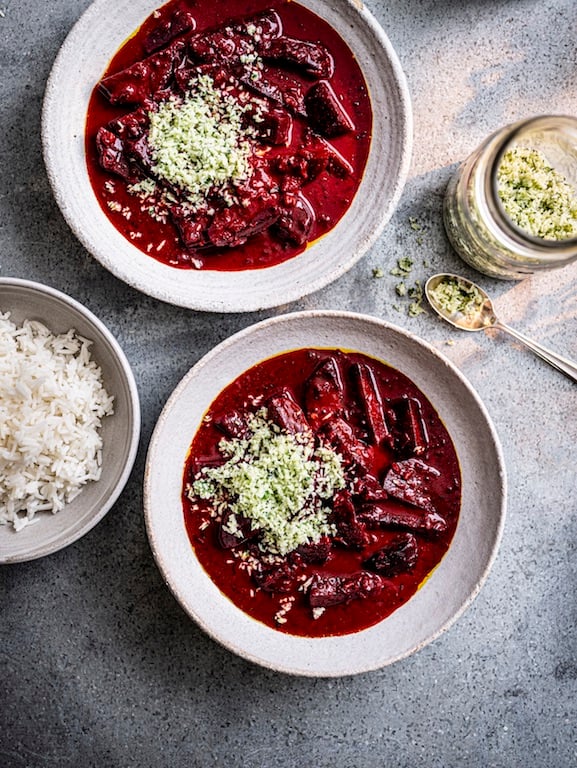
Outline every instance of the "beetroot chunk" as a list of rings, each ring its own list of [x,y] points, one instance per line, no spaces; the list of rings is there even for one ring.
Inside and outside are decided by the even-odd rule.
[[[393,463],[386,476],[383,483],[383,488],[388,495],[403,502],[430,512],[437,512],[427,489],[432,479],[439,476],[440,472],[419,459],[413,458],[407,460]]]
[[[417,399],[405,396],[392,402],[391,405],[397,417],[396,436],[396,450],[404,456],[421,456],[426,452],[429,442],[427,430],[422,414],[421,404]]]
[[[311,608],[324,608],[348,602],[355,599],[375,597],[382,593],[389,584],[377,574],[366,572],[359,572],[349,576],[328,576],[316,574],[309,590],[309,601]]]
[[[189,40],[189,53],[195,60],[234,64],[240,62],[242,56],[249,56],[262,47],[266,45],[282,33],[282,22],[275,10],[268,10],[261,13],[238,20],[217,28],[197,33],[191,36]]]
[[[315,218],[314,210],[308,200],[301,192],[290,196],[293,198],[291,206],[286,205],[279,208],[280,214],[274,226],[274,233],[279,239],[301,246],[309,240],[316,219]]]
[[[278,207],[278,194],[275,189],[271,178],[263,168],[255,168],[251,176],[242,185],[235,188],[234,193],[236,200],[233,204],[216,211],[208,230],[208,237],[212,245],[219,247],[233,247],[243,244],[249,238],[265,230],[277,220],[279,215]]]
[[[281,18],[274,9],[268,9],[261,12],[243,18],[234,23],[233,28],[237,34],[245,33],[253,36],[258,47],[267,46],[270,41],[280,36],[283,30]],[[255,33],[251,31],[256,28],[257,39]]]
[[[148,175],[152,175],[152,167],[153,165],[152,152],[147,135],[143,135],[136,139],[127,139],[125,143],[127,156],[133,163]]]
[[[416,564],[418,557],[418,547],[416,537],[411,533],[407,532],[398,535],[386,546],[377,551],[363,563],[363,567],[387,577],[391,577],[412,570]]]
[[[105,169],[130,181],[132,175],[125,152],[125,146],[123,140],[107,129],[102,127],[97,131],[96,143],[100,166]]]
[[[352,470],[357,475],[363,475],[368,472],[371,465],[371,458],[369,446],[365,443],[357,438],[351,426],[341,418],[334,418],[322,426],[322,434],[330,446],[340,455],[348,469]]]
[[[293,119],[287,111],[280,107],[271,107],[267,110],[260,109],[248,110],[245,114],[245,119],[250,125],[252,129],[261,141],[272,146],[287,146],[290,144],[293,125]]]
[[[305,384],[305,411],[309,420],[315,429],[324,422],[343,413],[344,409],[344,390],[340,370],[335,357],[328,357],[318,365]]]
[[[328,142],[324,142],[328,148],[327,172],[334,176],[342,179],[347,178],[353,174],[354,170],[352,165]]]
[[[268,414],[271,420],[287,432],[291,434],[305,433],[310,432],[310,426],[303,411],[287,389],[283,389],[280,393],[272,396],[267,402],[267,406]]]
[[[296,549],[295,554],[299,557],[302,562],[313,565],[322,565],[327,561],[331,553],[332,543],[329,537],[324,536],[319,539],[319,541],[301,545]]]
[[[311,131],[306,134],[305,143],[306,151],[312,153],[313,157],[317,158],[317,163],[320,167],[319,171],[326,170],[329,174],[342,179],[349,177],[354,171],[353,167],[331,143]]]
[[[368,542],[368,536],[364,525],[359,522],[357,518],[355,508],[350,493],[346,491],[339,491],[335,494],[333,506],[333,518],[337,531],[337,535],[344,545],[357,549],[361,549]]]
[[[239,80],[259,95],[264,96],[281,105],[294,114],[306,117],[305,96],[303,87],[289,75],[281,70],[273,70],[266,68],[256,70],[248,68],[239,76]]]
[[[211,246],[218,247],[233,247],[243,244],[251,237],[267,229],[279,218],[278,195],[270,177],[263,168],[255,168],[251,176],[231,192],[235,201],[228,207],[222,202],[211,211],[204,209],[191,213],[183,206],[174,208],[171,212],[171,217],[178,229],[184,244],[191,251]]]
[[[233,514],[228,510],[223,516],[218,533],[219,542],[222,548],[227,549],[232,549],[254,538],[258,535],[258,531],[252,529],[250,521],[238,514]],[[230,532],[232,522],[238,533],[238,536]]]
[[[213,246],[231,248],[243,244],[251,237],[265,230],[277,220],[279,211],[273,206],[265,204],[261,205],[254,203],[249,211],[241,206],[232,206],[216,212],[207,230],[208,238]]]
[[[294,580],[295,574],[289,563],[285,562],[277,566],[274,566],[260,570],[255,570],[253,574],[253,578],[258,587],[267,592],[274,593],[286,593],[291,592],[294,587]]]
[[[107,128],[121,138],[127,140],[135,140],[141,138],[148,128],[150,121],[147,110],[140,108],[136,110],[113,120],[108,124]]]
[[[331,138],[353,131],[355,127],[353,122],[345,110],[329,82],[325,80],[321,80],[310,88],[305,97],[306,113],[312,128],[323,136]]]
[[[293,192],[313,180],[328,167],[329,159],[328,151],[323,146],[315,146],[311,148],[307,146],[292,154],[282,155],[274,160],[273,167],[282,176],[281,185],[282,190],[288,193]]]
[[[206,231],[209,223],[209,219],[208,215],[199,213],[192,214],[185,208],[181,206],[174,206],[170,212],[170,217],[174,224],[177,228],[183,244],[188,251],[193,252],[205,248],[210,245]]]
[[[444,532],[447,528],[447,522],[438,513],[408,508],[392,501],[373,501],[362,506],[358,513],[358,519],[370,526],[381,526],[406,529],[410,531],[436,533]]]
[[[318,43],[303,41],[285,36],[281,36],[267,44],[262,50],[262,55],[265,59],[293,65],[313,77],[330,79],[334,71],[334,60],[325,46]]]
[[[166,45],[174,38],[186,32],[193,31],[196,27],[196,23],[195,19],[191,13],[183,8],[177,8],[174,10],[165,7],[155,11],[150,19],[154,21],[154,25],[147,34],[144,40],[144,50],[149,54]]]
[[[255,50],[252,41],[232,35],[226,30],[219,30],[209,33],[200,33],[189,40],[188,51],[193,60],[221,64],[230,64],[238,62],[241,56],[250,55]]]
[[[360,398],[373,438],[375,445],[381,445],[386,444],[390,446],[392,442],[392,436],[384,409],[382,399],[373,374],[371,370],[366,364],[356,363],[352,368],[351,372],[356,382]]]
[[[248,414],[243,411],[233,410],[225,413],[214,422],[215,427],[229,437],[239,439],[243,439],[247,437],[249,433],[248,424]]]
[[[174,71],[174,81],[176,86],[183,94],[187,94],[194,86],[199,77],[204,76],[209,76],[212,80],[215,88],[223,88],[229,85],[240,87],[238,83],[233,77],[231,69],[225,64],[192,64],[189,59],[185,58],[181,64]]]
[[[159,96],[168,85],[174,66],[183,50],[184,44],[180,41],[176,41],[168,48],[158,52],[141,61],[140,61],[117,73],[107,76],[100,81],[99,86],[101,91],[111,104],[118,104],[133,103],[140,104],[147,103],[152,97]]]

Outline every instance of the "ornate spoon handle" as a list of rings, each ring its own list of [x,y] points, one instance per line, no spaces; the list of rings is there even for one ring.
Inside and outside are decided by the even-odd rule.
[[[496,321],[493,326],[511,335],[556,369],[570,378],[577,383],[577,364],[566,358],[565,358],[535,342],[514,329],[499,321]]]

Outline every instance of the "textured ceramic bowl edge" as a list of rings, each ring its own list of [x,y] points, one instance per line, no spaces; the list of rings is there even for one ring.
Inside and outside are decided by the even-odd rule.
[[[232,273],[234,278],[222,277],[224,273],[211,271],[175,270],[143,254],[121,236],[100,210],[89,183],[86,170],[83,127],[85,116],[77,114],[82,102],[88,103],[91,88],[101,75],[106,60],[99,66],[84,63],[86,57],[101,55],[99,44],[92,39],[92,29],[110,0],[95,0],[74,25],[56,59],[46,87],[42,112],[42,142],[45,165],[55,198],[69,226],[85,248],[109,271],[138,290],[166,302],[192,309],[215,312],[235,312],[256,311],[289,303],[321,289],[347,272],[377,240],[398,204],[408,173],[411,158],[413,129],[412,110],[407,81],[397,56],[383,29],[365,6],[350,0],[341,0],[342,15],[347,14],[364,25],[366,39],[358,56],[371,70],[374,134],[371,150],[361,185],[350,207],[336,227],[295,258],[271,268]],[[317,12],[321,6],[326,15],[339,19],[339,13],[321,0],[304,0],[303,4]],[[62,84],[78,70],[83,73],[87,66],[90,70],[90,89],[76,77],[63,89]],[[377,153],[382,138],[391,132],[391,127],[398,135],[387,146],[386,160]],[[381,79],[375,63],[380,55],[385,57],[390,80]],[[387,103],[395,104],[399,112],[392,117],[385,112]],[[366,216],[368,198],[372,219],[359,228],[359,221]],[[378,169],[385,165],[389,173],[385,185]],[[318,275],[315,266],[323,253],[323,271]],[[93,51],[83,51],[87,31]],[[142,19],[132,11],[135,20],[126,34],[132,31]],[[154,0],[146,3],[150,11],[159,4]],[[389,176],[396,177],[393,186],[387,191]],[[357,29],[352,22],[347,29]],[[65,139],[66,153],[62,154]]]
[[[230,337],[209,352],[193,367],[176,388],[164,407],[150,441],[145,474],[145,516],[150,545],[165,582],[183,608],[199,625],[210,636],[229,650],[250,661],[280,672],[301,676],[320,677],[338,677],[373,671],[405,658],[434,641],[455,623],[476,598],[485,583],[497,555],[504,529],[507,495],[507,483],[503,453],[495,428],[483,403],[464,375],[446,358],[438,350],[409,332],[369,316],[347,312],[334,312],[319,310],[285,315],[260,322]],[[223,638],[211,625],[189,610],[179,585],[175,584],[170,572],[170,564],[163,562],[163,555],[159,549],[148,503],[150,486],[152,482],[150,461],[153,456],[167,417],[173,404],[187,387],[189,379],[200,369],[210,366],[213,358],[218,356],[258,328],[267,328],[271,333],[276,325],[289,319],[331,317],[331,316],[372,323],[395,332],[428,350],[468,392],[480,412],[489,431],[498,469],[498,482],[500,494],[499,522],[494,534],[489,555],[473,589],[445,621],[432,632],[400,653],[389,658],[383,663],[365,665],[352,663],[334,669],[324,669],[321,673],[311,665],[285,664],[281,661],[268,661],[227,637]],[[304,638],[292,637],[296,644],[325,645],[329,650],[336,645],[335,638]],[[344,637],[355,638],[376,632],[379,624],[365,631]],[[274,633],[279,636],[279,643],[284,635],[261,625],[263,633]],[[260,624],[246,615],[244,619],[255,624]],[[451,552],[451,548],[438,567],[439,569]],[[213,584],[214,594],[219,592]],[[403,610],[404,606],[395,613]]]

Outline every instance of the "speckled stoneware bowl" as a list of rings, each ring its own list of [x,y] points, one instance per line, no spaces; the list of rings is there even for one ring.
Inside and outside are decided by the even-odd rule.
[[[341,676],[373,670],[407,656],[433,640],[461,614],[479,592],[495,557],[503,530],[506,498],[506,476],[500,444],[484,405],[462,374],[434,348],[404,330],[367,316],[350,313],[316,311],[290,314],[258,323],[224,341],[193,367],[174,391],[160,417],[150,444],[145,475],[145,516],[151,547],[164,579],[187,613],[212,637],[237,654],[266,667],[293,674],[313,676]],[[220,592],[200,565],[191,546],[185,529],[181,492],[185,460],[191,442],[201,420],[216,395],[237,376],[260,361],[282,352],[305,347],[336,347],[363,352],[393,366],[412,379],[433,404],[449,432],[456,447],[462,473],[462,508],[455,536],[445,557],[417,593],[392,615],[370,629],[339,637],[309,638],[281,633],[249,617]]]
[[[102,462],[102,473],[99,481],[86,484],[76,498],[57,513],[37,513],[32,524],[17,532],[9,525],[0,525],[0,562],[5,564],[31,560],[50,554],[67,546],[80,538],[95,526],[112,507],[128,480],[136,455],[140,433],[140,412],[138,392],[130,366],[118,343],[103,323],[81,304],[70,297],[50,287],[29,281],[12,278],[0,278],[0,312],[10,312],[10,320],[17,325],[28,319],[41,321],[54,334],[64,333],[73,328],[78,334],[92,340],[91,357],[101,368],[104,387],[114,398],[114,414],[103,418],[101,433],[103,439]]]
[[[113,55],[126,39],[161,2],[157,0],[96,0],[72,29],[57,58],[47,85],[42,118],[42,131],[45,162],[56,199],[67,222],[87,250],[117,277],[143,292],[166,302],[193,309],[217,312],[253,311],[294,301],[321,288],[345,273],[373,244],[390,218],[399,200],[409,167],[412,139],[412,114],[406,81],[397,57],[386,35],[364,5],[353,0],[301,0],[302,4],[322,17],[338,31],[354,53],[363,71],[369,90],[374,116],[372,145],[362,183],[347,213],[332,231],[313,244],[302,254],[280,265],[265,269],[230,273],[213,271],[180,270],[164,265],[139,251],[117,231],[102,211],[91,188],[85,161],[84,130],[89,97]]]

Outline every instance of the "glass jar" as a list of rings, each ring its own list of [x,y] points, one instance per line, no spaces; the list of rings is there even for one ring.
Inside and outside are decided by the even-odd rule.
[[[534,150],[573,188],[577,200],[577,119],[568,116],[546,115],[520,121],[502,128],[493,134],[461,164],[450,181],[445,194],[443,214],[446,232],[455,250],[469,265],[490,276],[503,279],[521,279],[537,271],[564,266],[577,259],[577,237],[553,239],[533,235],[518,226],[506,212],[498,191],[498,172],[505,154],[512,148]]]

